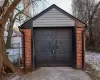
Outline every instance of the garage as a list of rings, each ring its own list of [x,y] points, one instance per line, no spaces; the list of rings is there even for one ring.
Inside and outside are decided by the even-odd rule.
[[[36,60],[36,66],[38,67],[43,66],[41,67],[46,66],[72,66],[73,62],[73,56],[74,54],[72,48],[73,44],[72,43],[73,36],[72,38],[73,34],[72,36],[73,32],[72,34],[72,28],[36,28],[34,29],[35,31],[35,44]]]
[[[85,54],[85,37],[84,39],[85,33],[85,27],[86,27],[85,23],[84,23],[68,13],[60,8],[54,4],[49,7],[41,12],[37,15],[20,26],[19,28],[22,33],[23,39],[23,58],[24,68],[27,69],[33,69],[41,67],[51,67],[51,66],[55,67],[59,66],[60,67],[72,67],[78,69],[83,69],[85,64],[85,58],[84,60]]]

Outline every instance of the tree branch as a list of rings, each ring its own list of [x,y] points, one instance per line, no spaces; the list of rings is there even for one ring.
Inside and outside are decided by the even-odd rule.
[[[10,14],[16,7],[21,0],[14,0],[11,5],[7,8],[7,10],[4,15],[3,14],[1,21],[2,19],[2,24],[5,25],[10,15]]]
[[[5,0],[2,7],[3,11],[6,6],[8,2],[8,0]]]
[[[98,10],[97,10],[100,5],[100,0],[97,5],[95,7],[93,12],[92,13],[91,18],[92,20],[95,14]]]
[[[17,10],[21,13],[27,16],[27,17],[31,18],[31,17],[27,15],[27,14],[22,11],[18,10],[20,9],[14,8]]]

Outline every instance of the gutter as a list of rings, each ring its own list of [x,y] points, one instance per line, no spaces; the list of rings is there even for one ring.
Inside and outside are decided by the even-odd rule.
[[[22,55],[24,58],[23,57],[24,67],[24,71],[26,66],[25,66],[25,35],[23,31],[22,32],[21,27],[18,27],[20,32],[23,34],[23,40],[22,38],[23,44],[23,48],[22,46],[23,50],[23,55]]]
[[[86,66],[85,63],[85,37],[84,39],[85,35],[87,25],[86,27],[85,25],[85,28],[82,32],[82,67],[84,71]]]

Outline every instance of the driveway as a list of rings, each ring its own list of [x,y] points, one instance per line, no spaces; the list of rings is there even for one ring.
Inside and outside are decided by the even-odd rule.
[[[71,69],[73,68],[61,67],[42,67],[37,70],[29,74],[24,76],[25,77],[20,78],[20,80],[91,80],[90,76],[83,71],[79,70]],[[18,78],[17,80],[19,80]]]

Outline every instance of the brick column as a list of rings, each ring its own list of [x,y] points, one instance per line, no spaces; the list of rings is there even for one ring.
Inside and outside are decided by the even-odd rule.
[[[24,49],[25,47],[24,51],[25,49],[24,53],[25,51],[24,55],[26,56],[24,56],[25,64],[24,62],[25,68],[26,69],[31,69],[31,64],[32,66],[31,61],[31,29],[23,29],[24,35]]]
[[[82,31],[85,29],[83,28],[76,28],[76,68],[78,69],[82,69],[82,57],[85,57],[83,56],[82,55]]]

